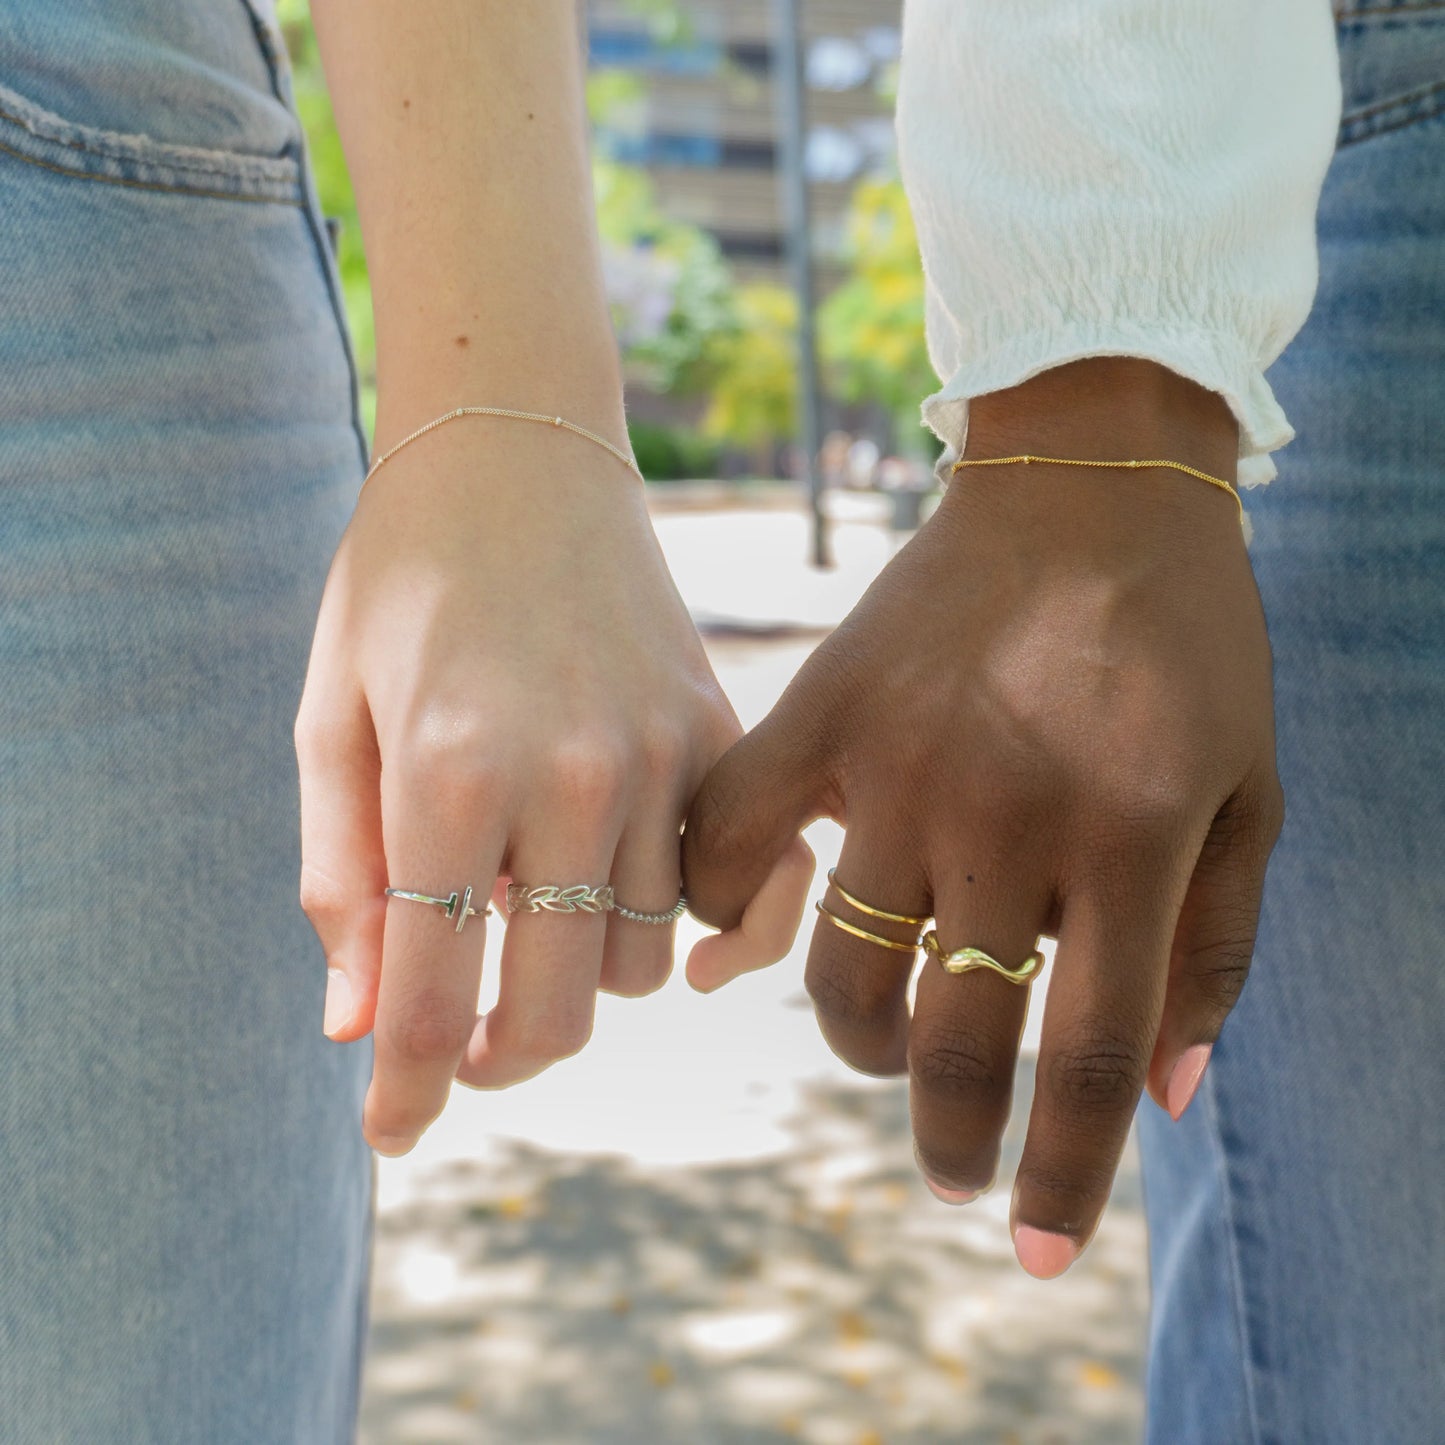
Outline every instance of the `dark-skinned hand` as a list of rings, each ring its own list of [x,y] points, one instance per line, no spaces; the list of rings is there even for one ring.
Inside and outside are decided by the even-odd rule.
[[[934,917],[942,948],[977,947],[1012,965],[1045,937],[1057,939],[1026,1141],[1014,1189],[1011,1227],[1021,1264],[1040,1278],[1063,1272],[1095,1233],[1142,1089],[1178,1118],[1190,1100],[1250,965],[1267,860],[1284,818],[1274,754],[1271,655],[1235,500],[1222,490],[1174,469],[1107,470],[1038,464],[959,469],[936,513],[883,571],[850,616],[811,656],[768,717],[717,761],[693,803],[684,835],[684,881],[695,914],[730,929],[804,825],[825,815],[846,827],[837,882],[875,908]],[[954,975],[925,958],[910,1015],[906,993],[916,958],[852,936],[818,917],[805,976],[825,1040],[847,1063],[868,1074],[908,1073],[917,1160],[936,1195],[962,1204],[995,1180],[1027,1001],[1027,989],[984,969]],[[1098,357],[1064,365],[972,403],[966,457],[1171,458],[1233,482],[1237,453],[1236,422],[1222,398],[1142,358]],[[688,963],[694,987],[715,989],[752,959],[703,942]],[[867,930],[909,942],[920,930],[859,915],[830,886],[826,906]]]

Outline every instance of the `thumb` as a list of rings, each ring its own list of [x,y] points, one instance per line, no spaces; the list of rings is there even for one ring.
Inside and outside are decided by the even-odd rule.
[[[745,910],[804,825],[830,810],[820,801],[818,752],[798,744],[798,731],[779,705],[760,725],[735,743],[710,769],[692,803],[682,837],[683,882],[690,912],[706,923],[728,930],[738,927]]]

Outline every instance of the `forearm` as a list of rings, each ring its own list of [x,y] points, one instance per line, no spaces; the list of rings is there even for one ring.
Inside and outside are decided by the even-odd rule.
[[[623,442],[621,369],[605,298],[593,202],[578,23],[574,0],[312,0],[312,14],[357,201],[376,309],[379,447],[455,405],[485,404],[559,413]]]

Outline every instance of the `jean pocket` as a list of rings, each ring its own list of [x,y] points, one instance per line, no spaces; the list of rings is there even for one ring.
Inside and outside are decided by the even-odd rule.
[[[304,204],[300,162],[295,154],[263,156],[162,141],[146,135],[106,130],[67,119],[0,85],[0,154],[76,177],[142,189],[238,200]]]
[[[1338,144],[1342,146],[1432,119],[1445,112],[1445,0],[1347,0],[1334,6],[1343,100]]]

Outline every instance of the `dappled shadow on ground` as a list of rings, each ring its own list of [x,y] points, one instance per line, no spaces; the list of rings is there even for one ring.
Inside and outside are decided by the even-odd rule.
[[[1008,1193],[1026,1116],[1028,1078],[1023,1074],[998,1189],[962,1210],[939,1204],[923,1189],[912,1161],[905,1086],[872,1082],[806,1091],[794,1123],[796,1147],[784,1157],[687,1169],[643,1169],[625,1159],[558,1156],[516,1143],[485,1165],[452,1166],[431,1176],[425,1201],[384,1215],[379,1223],[371,1344],[362,1438],[364,1445],[775,1445],[953,1445],[1125,1445],[1140,1434],[1140,1358],[1147,1280],[1137,1173],[1132,1147],[1104,1224],[1086,1256],[1060,1281],[1033,1282],[1016,1266],[1006,1228]]]

